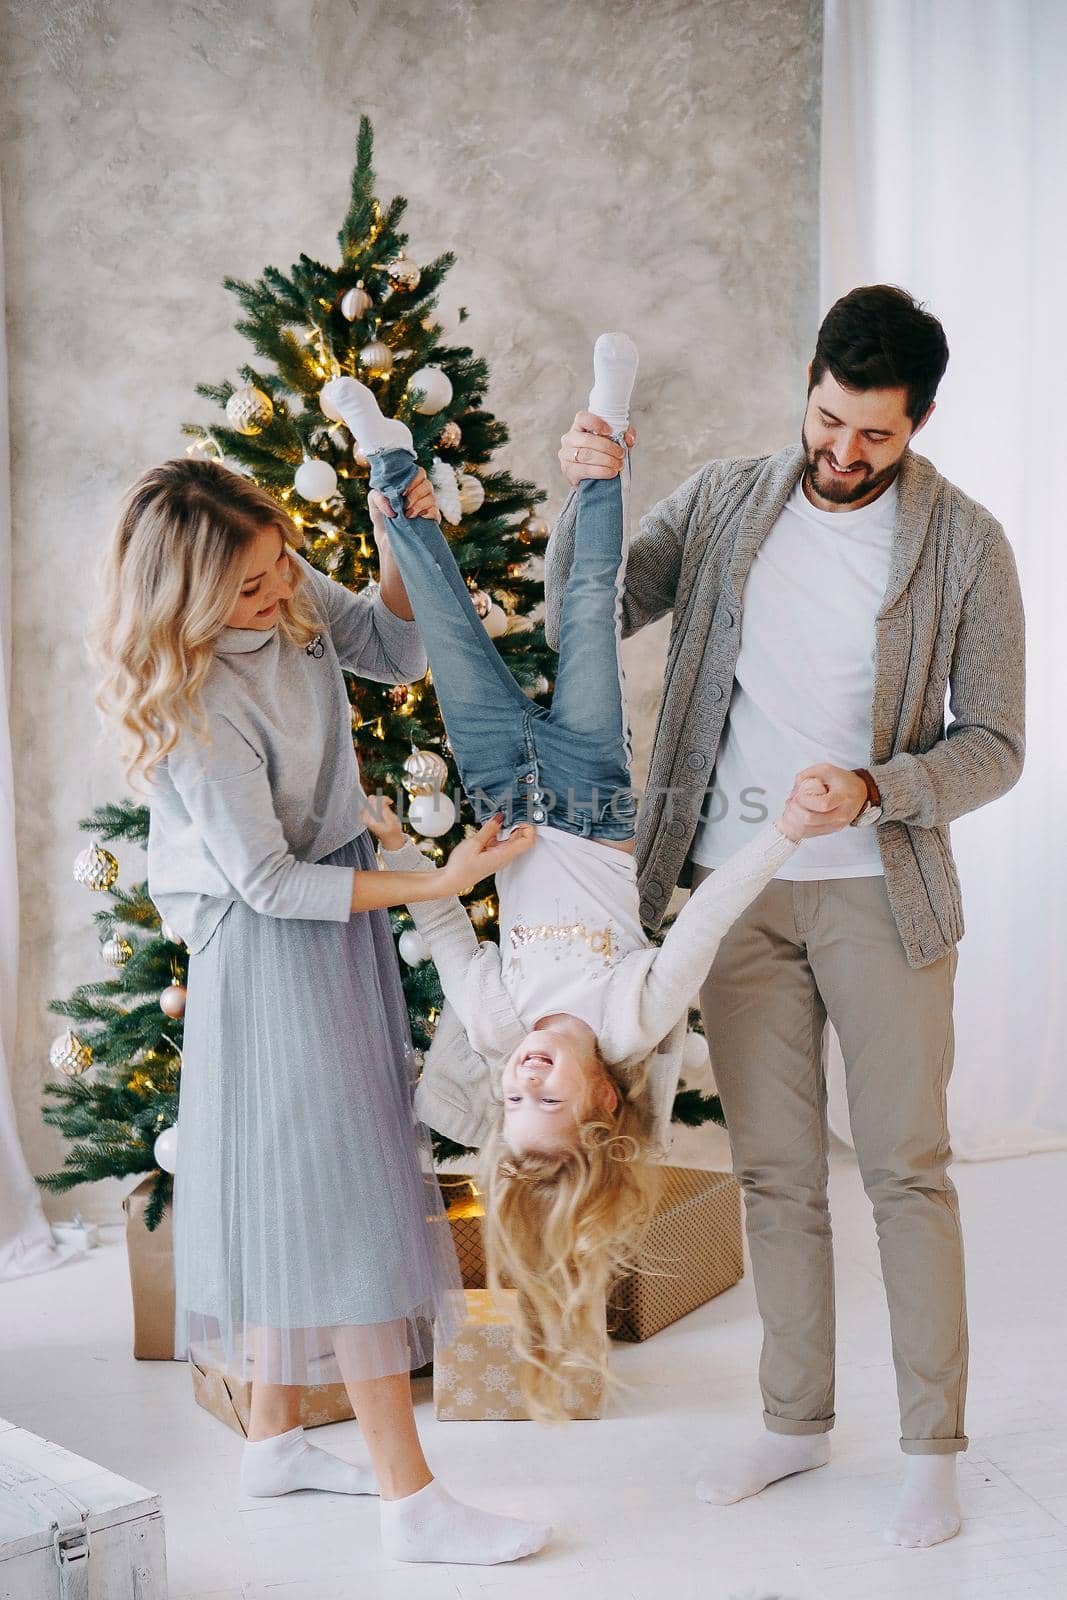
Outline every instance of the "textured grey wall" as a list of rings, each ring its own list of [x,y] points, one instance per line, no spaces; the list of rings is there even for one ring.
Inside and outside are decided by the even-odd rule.
[[[45,1001],[101,973],[89,895],[70,880],[79,816],[123,789],[116,762],[97,734],[81,643],[86,576],[122,488],[141,467],[180,449],[179,420],[207,414],[192,387],[231,373],[247,348],[231,328],[235,308],[219,280],[289,264],[301,250],[333,259],[359,113],[374,119],[381,194],[407,193],[412,254],[458,253],[451,288],[472,310],[470,341],[492,364],[491,406],[512,425],[509,466],[562,498],[555,453],[559,435],[588,391],[590,341],[604,326],[630,329],[642,349],[634,504],[643,510],[709,456],[778,447],[798,431],[801,371],[815,332],[819,0],[524,0],[387,0],[203,0],[4,0],[7,68],[2,117],[15,512],[15,726],[23,937],[15,1092],[26,1151],[35,1171],[57,1163],[62,1142],[39,1122],[40,1087],[57,1022]],[[659,693],[665,625],[627,646],[638,752],[642,770]],[[115,1205],[108,1192],[76,1197],[90,1215]]]

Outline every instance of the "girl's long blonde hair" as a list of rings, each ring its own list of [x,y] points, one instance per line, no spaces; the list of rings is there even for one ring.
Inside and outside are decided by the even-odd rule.
[[[615,1277],[631,1266],[649,1224],[659,1188],[659,1170],[649,1164],[649,1146],[636,1105],[620,1091],[618,1110],[609,1117],[583,1124],[576,1145],[518,1155],[509,1148],[499,1121],[482,1150],[481,1162],[488,1289],[496,1295],[506,1288],[517,1291],[516,1351],[523,1362],[521,1385],[530,1415],[541,1422],[563,1422],[570,1416],[573,1379],[583,1372],[609,1382],[605,1309],[608,1293]]]
[[[209,737],[201,694],[218,638],[237,602],[242,584],[241,554],[260,531],[274,526],[292,546],[301,542],[294,524],[267,492],[216,461],[181,457],[148,470],[132,487],[125,498],[115,531],[100,563],[97,602],[88,635],[89,652],[99,675],[95,701],[105,721],[117,727],[127,777],[147,780],[186,730]],[[301,588],[302,572],[291,562],[292,598],[279,603],[279,629],[292,643],[307,645],[320,627],[313,605]]]

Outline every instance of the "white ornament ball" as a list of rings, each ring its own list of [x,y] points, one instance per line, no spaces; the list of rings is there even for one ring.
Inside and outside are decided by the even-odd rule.
[[[357,286],[348,290],[343,296],[340,303],[340,308],[343,315],[348,321],[353,321],[365,316],[370,309],[372,304],[371,297],[362,286]]]
[[[453,399],[453,389],[451,381],[442,369],[432,366],[427,366],[417,370],[410,379],[408,386],[411,391],[422,391],[422,396],[414,408],[419,414],[432,415],[445,408]]]
[[[104,963],[112,967],[121,968],[131,959],[133,952],[132,944],[122,936],[114,935],[101,945],[101,955]]]
[[[485,499],[485,488],[479,477],[473,474],[465,473],[460,476],[459,481],[460,502],[463,515],[470,515],[479,510]]]
[[[419,834],[432,838],[446,834],[455,825],[456,817],[455,805],[447,795],[436,792],[415,796],[410,802],[408,814],[412,826]]]
[[[160,1169],[172,1175],[176,1172],[178,1153],[178,1127],[174,1125],[163,1130],[155,1140],[153,1150],[155,1162]]]
[[[337,491],[337,475],[333,467],[327,462],[314,458],[305,458],[294,477],[294,486],[298,494],[304,499],[310,502],[321,502],[329,499]]]
[[[383,376],[389,372],[393,365],[393,353],[389,346],[380,340],[375,340],[363,347],[359,353],[359,363],[370,376]]]
[[[413,292],[418,286],[421,276],[421,270],[411,259],[402,254],[393,261],[388,264],[386,269],[389,285],[395,291]]]
[[[178,1019],[184,1016],[187,998],[187,989],[181,983],[175,983],[170,985],[161,992],[159,999],[160,1007],[166,1015],[174,1019]]]
[[[269,425],[273,417],[273,402],[270,396],[252,384],[236,389],[226,404],[226,415],[232,427],[241,434],[248,436],[257,435]]]
[[[503,608],[494,602],[483,619],[483,625],[489,637],[494,639],[502,636],[506,633],[508,626],[508,617]]]
[[[706,1036],[694,1030],[690,1030],[684,1040],[681,1068],[681,1075],[687,1086],[704,1088],[710,1084],[713,1088],[709,1049]]]
[[[408,928],[401,934],[398,943],[399,952],[403,960],[410,966],[416,966],[427,960],[430,955],[430,947],[416,928]]]

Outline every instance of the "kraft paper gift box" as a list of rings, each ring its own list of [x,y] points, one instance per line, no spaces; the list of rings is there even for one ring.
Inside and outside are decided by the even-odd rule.
[[[216,1370],[206,1369],[190,1361],[194,1397],[197,1403],[235,1431],[247,1438],[251,1401],[251,1383],[239,1381]],[[301,1423],[306,1428],[352,1419],[354,1415],[344,1384],[338,1383],[307,1386],[301,1392]]]
[[[466,1323],[454,1341],[445,1348],[435,1345],[433,1383],[435,1413],[438,1420],[529,1420],[520,1389],[521,1364],[515,1355],[512,1328],[516,1297],[510,1290],[495,1300],[486,1289],[465,1291]],[[594,1374],[579,1374],[573,1379],[569,1410],[575,1421],[600,1418],[604,1387]]]
[[[144,1224],[144,1216],[155,1178],[146,1178],[124,1200],[128,1256],[134,1319],[134,1358],[141,1360],[174,1360],[175,1293],[173,1254],[172,1214],[168,1206],[158,1227],[150,1233]]]
[[[475,1181],[470,1175],[461,1173],[438,1173],[438,1179],[455,1247],[464,1289],[484,1289],[486,1285],[486,1265],[482,1226],[484,1208]]]
[[[731,1173],[672,1167],[665,1167],[655,1214],[633,1270],[616,1281],[608,1300],[608,1330],[613,1338],[627,1342],[641,1342],[733,1286],[744,1275],[740,1187]]]

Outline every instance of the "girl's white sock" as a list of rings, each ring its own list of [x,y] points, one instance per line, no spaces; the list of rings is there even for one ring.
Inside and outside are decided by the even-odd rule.
[[[895,1516],[883,1534],[887,1542],[898,1546],[924,1547],[943,1542],[959,1532],[962,1522],[957,1480],[957,1453],[909,1455],[906,1460],[905,1480]]]
[[[409,429],[401,421],[382,416],[375,394],[364,384],[353,378],[344,376],[332,380],[323,387],[322,395],[341,416],[363,454],[369,455],[377,451],[396,448],[413,451],[413,440]]]
[[[370,1467],[350,1463],[308,1443],[301,1425],[282,1434],[262,1441],[246,1441],[241,1461],[240,1486],[242,1494],[258,1497],[283,1495],[294,1491],[309,1489],[348,1494],[374,1494],[378,1492],[374,1475]]]
[[[828,1433],[800,1435],[782,1434],[766,1430],[751,1448],[712,1464],[697,1486],[697,1497],[711,1504],[728,1505],[758,1493],[779,1479],[824,1465],[830,1460],[831,1449]]]
[[[624,433],[628,426],[630,400],[638,368],[638,354],[635,344],[624,332],[609,332],[600,335],[594,347],[594,384],[590,393],[588,409],[607,422],[615,433]]]
[[[552,1533],[549,1527],[480,1510],[457,1501],[435,1479],[413,1494],[397,1500],[380,1501],[382,1548],[392,1559],[408,1562],[490,1565],[509,1562],[539,1551]]]

